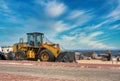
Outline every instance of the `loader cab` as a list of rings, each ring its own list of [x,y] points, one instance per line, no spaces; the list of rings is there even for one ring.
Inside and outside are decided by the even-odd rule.
[[[43,38],[44,34],[42,33],[36,32],[32,32],[34,33],[27,33],[27,38],[28,46],[30,46],[39,47],[42,42],[43,42]]]

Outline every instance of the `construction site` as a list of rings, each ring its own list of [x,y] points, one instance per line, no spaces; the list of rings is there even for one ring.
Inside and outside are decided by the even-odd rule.
[[[112,57],[109,50],[107,50],[105,54],[103,54],[99,55],[94,52],[87,52],[81,55],[80,52],[72,51],[62,51],[60,46],[59,44],[55,44],[49,41],[49,42],[44,40],[44,34],[39,32],[33,32],[31,33],[27,33],[27,42],[24,42],[22,38],[19,39],[21,40],[17,43],[13,44],[13,46],[1,47],[0,58],[0,81],[92,81],[119,81],[120,79],[120,63],[119,58],[115,61],[112,60]]]
[[[80,0],[0,0],[0,81],[120,81],[120,0],[84,0],[86,1]]]

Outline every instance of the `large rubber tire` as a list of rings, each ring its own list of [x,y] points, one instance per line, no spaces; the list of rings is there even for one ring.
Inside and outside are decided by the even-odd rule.
[[[0,52],[0,60],[2,60],[2,52]]]
[[[8,53],[8,59],[10,60],[14,60],[15,58],[15,56],[14,51],[13,53],[12,51]]]
[[[6,60],[6,58],[4,54],[5,53],[0,52],[0,60]]]
[[[2,57],[0,55],[0,60],[2,60]]]
[[[51,62],[55,61],[54,55],[49,51],[49,50],[45,49],[41,51],[38,57],[40,60],[40,61]],[[44,59],[45,58],[44,55],[48,56],[48,58]]]
[[[26,55],[24,51],[20,50],[18,50],[15,54],[15,59],[18,60],[25,60],[27,56]]]

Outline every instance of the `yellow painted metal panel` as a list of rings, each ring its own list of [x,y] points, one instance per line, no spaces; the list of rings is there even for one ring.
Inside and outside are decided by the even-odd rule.
[[[60,52],[60,48],[58,43],[56,46],[55,46],[51,44],[42,44],[42,48],[44,48],[52,52],[55,57],[56,58],[57,58]]]
[[[27,58],[30,59],[34,59],[35,57],[35,52],[32,50],[28,50],[26,54],[27,54]]]

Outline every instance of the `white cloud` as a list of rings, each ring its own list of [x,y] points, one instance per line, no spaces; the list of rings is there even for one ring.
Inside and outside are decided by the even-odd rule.
[[[108,37],[106,38],[104,38],[98,41],[99,42],[103,42],[107,40],[108,40],[112,39]]]
[[[111,46],[109,46],[107,45],[98,40],[95,40],[95,38],[105,33],[101,31],[97,31],[99,32],[94,32],[89,35],[87,35],[83,34],[86,35],[81,37],[80,35],[80,39],[81,39],[79,43],[82,44],[80,43],[87,45],[88,48],[95,49],[102,49],[115,48]],[[102,41],[104,41],[103,39]]]
[[[47,12],[50,16],[55,17],[57,17],[64,13],[66,9],[66,6],[62,3],[53,2],[49,2],[46,7],[46,14]]]
[[[113,17],[115,19],[120,19],[120,0],[118,0],[118,6],[106,17]]]
[[[0,0],[0,7],[2,10],[1,11],[10,13],[11,11],[8,6],[5,2],[4,0]]]
[[[69,30],[76,27],[75,25],[69,25],[69,23],[65,23],[64,21],[60,20],[61,21],[57,21],[52,24],[52,26],[51,26],[55,33],[59,33],[64,31]]]
[[[62,38],[62,40],[71,41],[75,39],[76,38],[72,36],[68,36],[64,35]]]
[[[83,15],[76,20],[75,25],[80,26],[81,26],[86,23],[90,21],[93,17],[92,15],[86,15],[88,14],[84,15]]]
[[[97,25],[92,28],[94,29],[98,28],[105,24],[109,22],[109,20],[106,20]]]
[[[74,36],[64,35],[65,36],[61,37],[62,39],[61,40],[57,40],[61,45],[67,49],[112,49],[116,47],[112,46],[111,46],[104,43],[105,40],[100,40],[102,41],[98,40],[95,40],[96,37],[100,36],[105,32],[99,31],[98,32],[94,32],[89,35],[88,36],[85,32],[81,32],[78,36]],[[110,39],[105,39],[108,40]]]
[[[94,32],[88,36],[87,35],[87,39],[91,39],[99,35],[102,35],[104,33],[101,31],[97,31],[99,32]]]
[[[84,14],[85,14],[85,11],[81,10],[76,10],[72,12],[71,12],[69,16],[68,15],[68,19],[74,19],[79,17]]]
[[[61,15],[65,12],[67,8],[65,4],[63,3],[57,2],[57,0],[47,1],[47,2],[44,0],[42,1],[37,1],[40,5],[44,6],[45,10],[45,12],[48,16],[53,17],[57,17]]]
[[[99,28],[108,23],[112,22],[112,20],[104,20],[106,21],[102,21],[101,23],[87,27],[84,28],[84,30],[93,30]]]
[[[73,29],[75,30],[69,33],[71,35],[77,35],[81,33],[82,29],[83,28],[76,28],[78,29]]]
[[[108,46],[102,43],[103,42],[93,41],[88,41],[87,45],[88,44],[90,46],[92,47],[90,48],[99,49],[110,49],[115,47],[109,46]]]
[[[77,26],[75,27],[80,26],[81,26],[86,23],[89,22],[93,17],[94,19],[94,15],[92,15],[92,10],[86,10],[88,11],[80,10],[73,10],[67,17],[67,19],[71,21],[72,22],[74,22],[74,26]]]
[[[68,29],[68,25],[62,21],[59,21],[55,23],[54,22],[53,26],[56,32],[61,32]]]
[[[115,29],[119,29],[120,27],[120,25],[116,25],[112,26],[109,28],[110,30]]]

